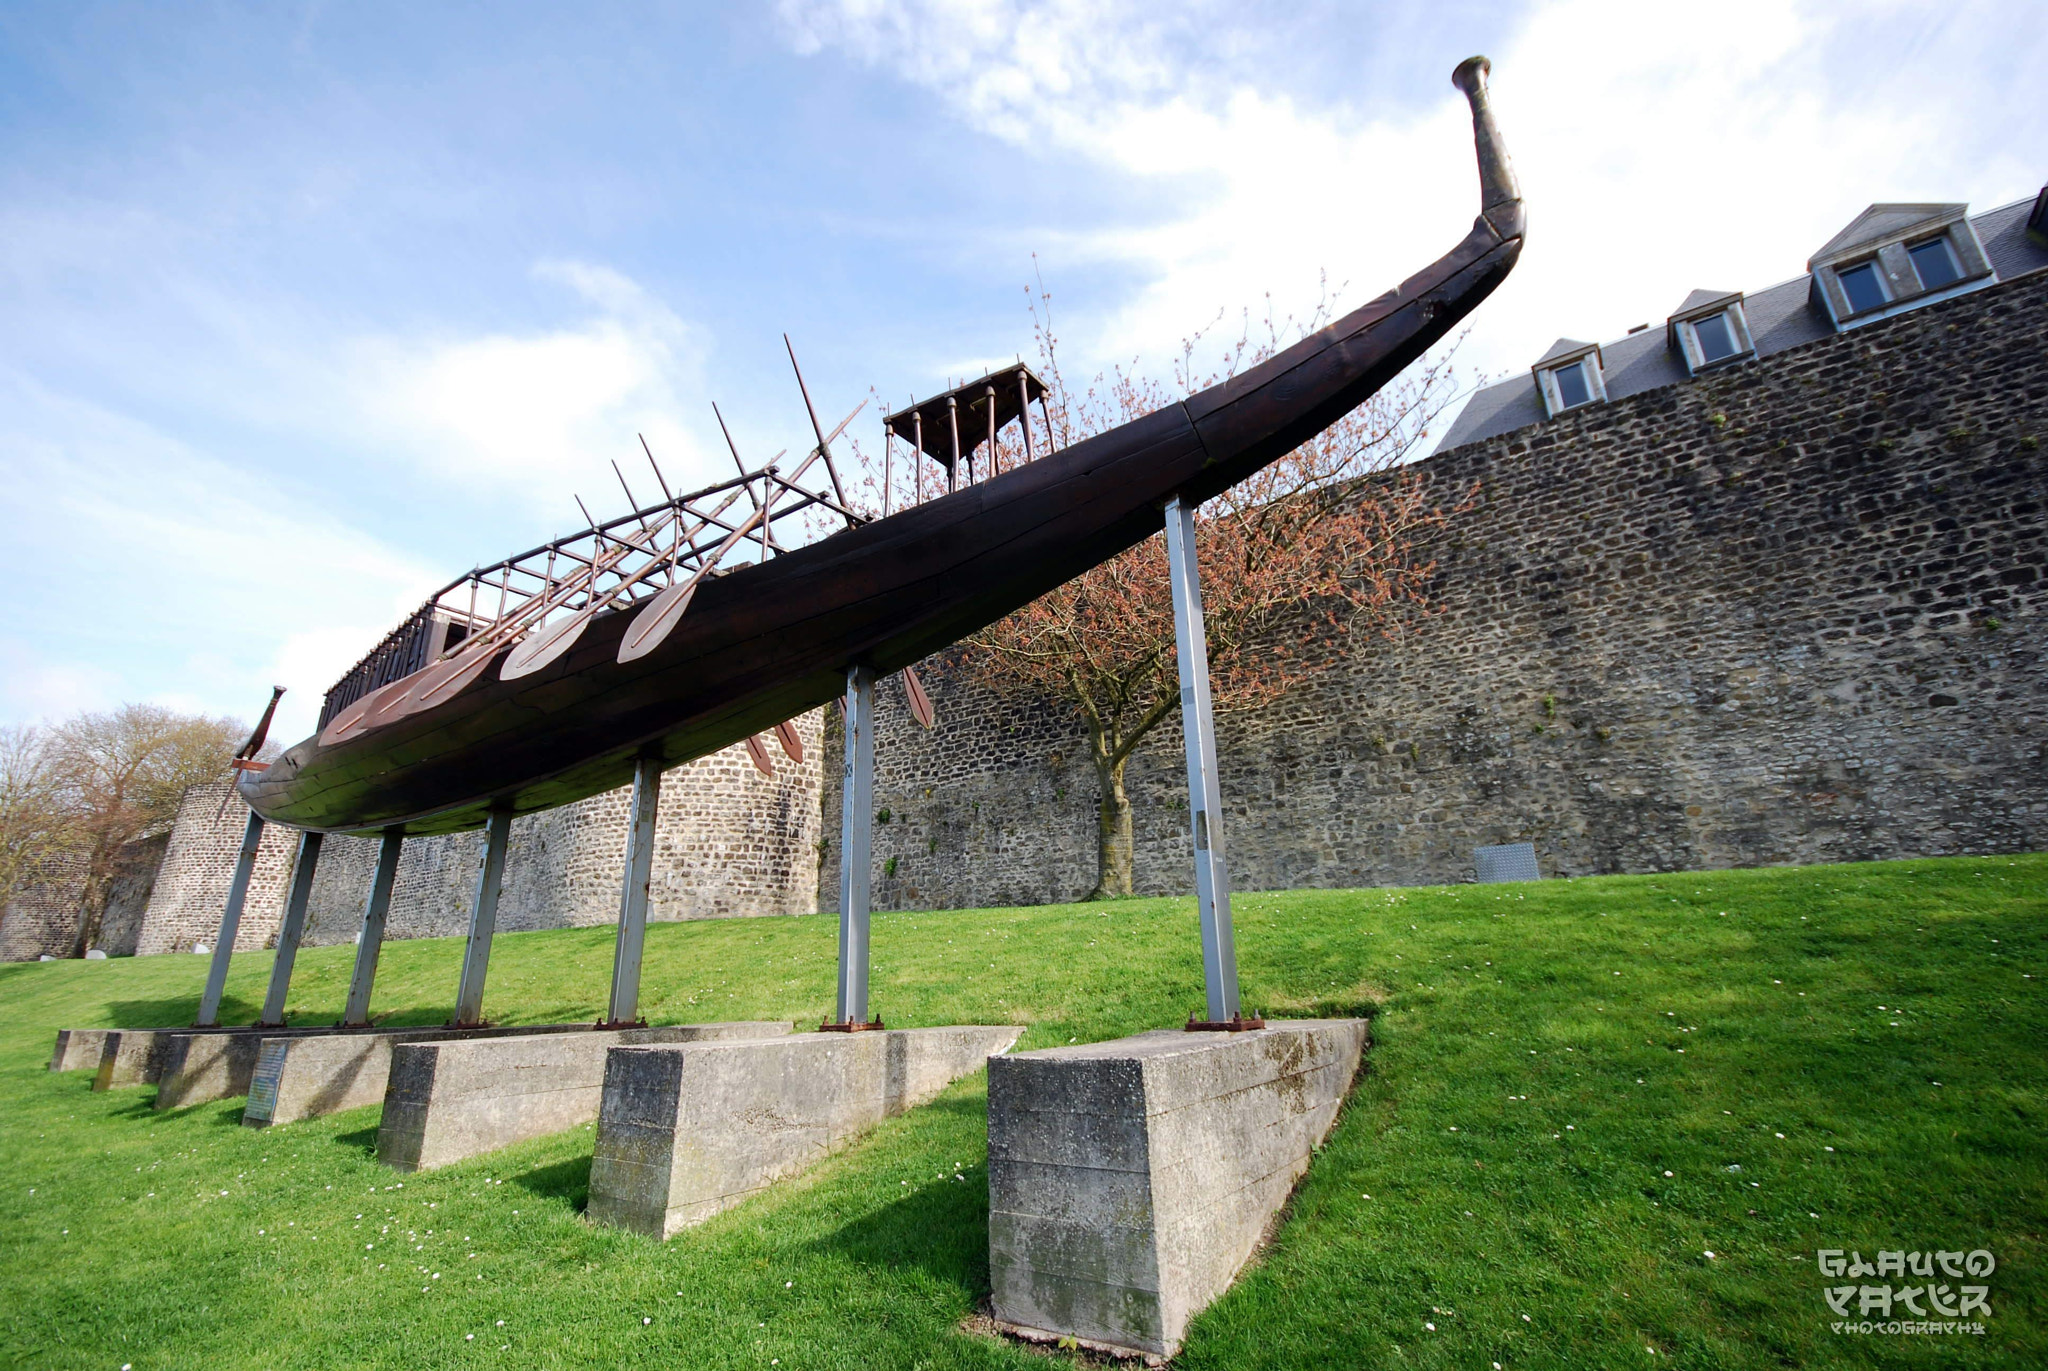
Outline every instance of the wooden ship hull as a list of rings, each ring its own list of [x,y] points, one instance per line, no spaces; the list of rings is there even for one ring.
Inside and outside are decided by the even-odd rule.
[[[310,738],[240,780],[241,795],[264,820],[325,832],[435,834],[481,827],[490,809],[535,812],[624,786],[643,756],[678,765],[733,744],[840,696],[853,664],[887,674],[915,664],[1160,530],[1169,498],[1209,499],[1318,434],[1389,382],[1439,340],[1496,287],[1517,261],[1525,229],[1522,204],[1485,100],[1483,64],[1473,62],[1454,76],[1472,102],[1483,192],[1481,217],[1454,250],[1398,287],[1243,374],[1140,419],[930,501],[702,582],[675,627],[653,652],[622,664],[618,649],[645,603],[595,615],[571,649],[538,671],[505,681],[495,663],[448,701],[335,743]]]

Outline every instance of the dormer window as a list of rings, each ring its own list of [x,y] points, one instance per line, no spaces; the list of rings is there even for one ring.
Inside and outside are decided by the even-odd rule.
[[[1996,275],[1967,216],[1966,204],[1879,204],[1871,206],[1809,261],[1813,299],[1839,328],[1849,328],[1995,282]]]
[[[1599,345],[1561,338],[1536,365],[1534,373],[1546,414],[1553,417],[1568,410],[1607,399]]]
[[[1560,410],[1567,409],[1590,403],[1593,397],[1592,387],[1586,375],[1585,365],[1582,360],[1563,367],[1553,369],[1551,373],[1558,396]]]
[[[1740,293],[1694,290],[1667,322],[1667,341],[1680,354],[1689,375],[1755,355]]]
[[[1726,312],[1693,322],[1692,328],[1698,342],[1703,362],[1709,365],[1736,355],[1738,349],[1732,326]]]
[[[1850,308],[1850,313],[1857,314],[1882,308],[1888,301],[1876,262],[1866,261],[1855,266],[1839,270],[1836,275]]]
[[[1954,252],[1946,236],[1940,236],[1909,245],[1907,251],[1923,290],[1937,290],[1954,283],[1962,278],[1962,272],[1956,261]]]

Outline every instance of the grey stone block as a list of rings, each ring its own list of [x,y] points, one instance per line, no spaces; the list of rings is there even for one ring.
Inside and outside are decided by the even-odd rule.
[[[1158,1031],[1106,1043],[1026,1053],[991,1061],[989,1101],[990,1262],[997,1323],[1029,1337],[1074,1337],[1086,1345],[1163,1358],[1178,1352],[1189,1321],[1230,1285],[1327,1134],[1356,1074],[1369,1035],[1364,1020],[1288,1021],[1240,1034]]]
[[[378,1160],[402,1171],[431,1169],[591,1121],[598,1116],[608,1051],[617,1046],[774,1037],[790,1033],[791,1023],[756,1021],[402,1044],[393,1051],[378,1140]]]
[[[58,1030],[52,1057],[48,1069],[53,1072],[97,1068],[110,1030],[99,1029]]]
[[[243,1115],[244,1125],[264,1127],[380,1103],[385,1099],[394,1048],[407,1042],[452,1041],[590,1031],[590,1024],[576,1024],[460,1029],[429,1027],[345,1034],[264,1036],[248,1089],[249,1100]]]
[[[246,1033],[253,1031],[246,1027],[230,1028],[188,1029],[127,1029],[106,1031],[92,1089],[98,1091],[159,1082],[167,1053],[174,1037],[201,1034]]]
[[[763,1042],[708,1044],[677,1048],[620,1046],[608,1055],[587,1212],[592,1220],[663,1238],[729,1208],[778,1180],[799,1173],[877,1122],[923,1103],[1013,1045],[1023,1030],[1015,1026],[955,1026],[856,1033],[814,1033]]]
[[[162,1110],[247,1095],[263,1042],[268,1038],[345,1037],[376,1033],[377,1029],[328,1027],[293,1029],[255,1029],[246,1027],[217,1031],[155,1032],[145,1042],[139,1033],[132,1045],[125,1034],[121,1046],[110,1044],[107,1057],[145,1058],[142,1073],[159,1084],[155,1107]],[[103,1058],[102,1077],[110,1075],[108,1060]]]

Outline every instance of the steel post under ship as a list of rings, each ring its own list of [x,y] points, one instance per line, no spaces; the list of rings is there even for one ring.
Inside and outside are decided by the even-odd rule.
[[[640,757],[679,765],[742,740],[840,696],[851,665],[894,673],[952,644],[1160,530],[1165,501],[1209,499],[1318,434],[1388,383],[1458,323],[1506,277],[1521,252],[1525,221],[1520,193],[1486,100],[1484,59],[1470,59],[1452,77],[1472,104],[1483,205],[1470,233],[1452,251],[1396,288],[1246,372],[1140,419],[930,501],[703,581],[672,632],[649,654],[621,663],[618,649],[644,604],[596,615],[569,651],[534,673],[501,680],[499,660],[446,702],[335,742],[309,738],[239,781],[241,795],[262,818],[298,828],[347,833],[445,833],[481,827],[492,809],[537,812],[627,784]]]

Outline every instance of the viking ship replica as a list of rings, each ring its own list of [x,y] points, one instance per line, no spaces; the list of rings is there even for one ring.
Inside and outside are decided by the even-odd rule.
[[[436,834],[482,827],[490,814],[538,811],[623,786],[645,760],[673,766],[745,740],[765,768],[764,735],[775,731],[793,757],[798,743],[786,722],[841,695],[850,667],[897,673],[1161,530],[1165,503],[1209,499],[1313,437],[1372,395],[1444,336],[1503,280],[1518,259],[1525,229],[1521,196],[1487,101],[1485,59],[1471,59],[1453,74],[1473,114],[1483,204],[1471,231],[1450,253],[1390,291],[1247,372],[1123,426],[1054,451],[1050,422],[1034,450],[1030,411],[1045,389],[1026,367],[1013,367],[886,417],[887,436],[946,469],[944,493],[868,518],[850,504],[831,453],[849,418],[828,435],[803,392],[817,444],[787,473],[773,461],[706,488],[666,499],[463,576],[432,598],[330,692],[319,732],[239,780],[241,795],[262,819],[316,832]],[[1019,424],[1025,459],[1000,470],[997,430]],[[806,545],[792,545],[794,531],[823,514],[841,526]]]

